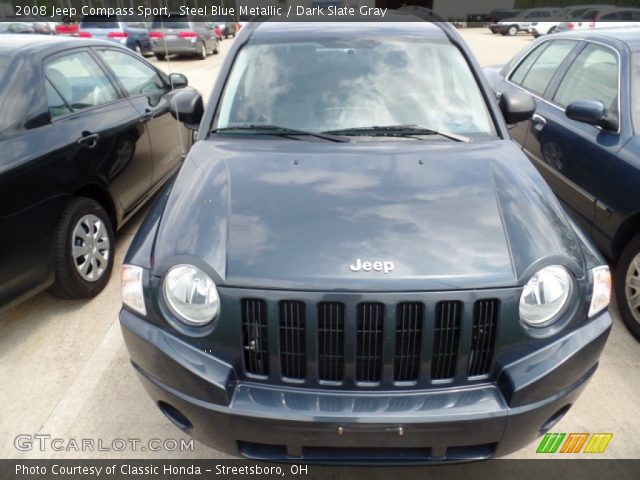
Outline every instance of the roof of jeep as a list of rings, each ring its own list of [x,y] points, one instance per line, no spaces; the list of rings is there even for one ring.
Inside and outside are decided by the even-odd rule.
[[[434,23],[421,21],[412,22],[404,21],[383,21],[379,22],[294,22],[287,23],[279,22],[265,22],[258,24],[250,37],[257,40],[270,40],[275,39],[282,40],[303,38],[310,40],[317,38],[323,38],[347,35],[351,36],[388,37],[416,37],[442,39],[448,38],[443,29]]]

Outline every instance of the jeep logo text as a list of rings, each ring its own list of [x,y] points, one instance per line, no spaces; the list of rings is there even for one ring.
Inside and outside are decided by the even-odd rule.
[[[351,271],[357,272],[362,271],[369,272],[367,271],[383,272],[387,274],[394,270],[395,267],[393,262],[389,261],[362,261],[359,257],[355,263],[349,267]]]

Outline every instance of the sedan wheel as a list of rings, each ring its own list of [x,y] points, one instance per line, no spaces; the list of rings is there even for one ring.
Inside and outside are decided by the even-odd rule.
[[[507,32],[509,36],[515,36],[518,32],[518,27],[514,26],[510,26]]]
[[[73,200],[65,210],[59,225],[56,240],[54,257],[55,269],[55,282],[51,289],[54,294],[63,298],[88,298],[94,296],[102,290],[108,281],[113,265],[113,257],[114,235],[110,220],[104,209],[94,200],[87,198],[78,198]]]
[[[200,51],[198,57],[199,59],[204,60],[207,58],[207,51],[205,43],[203,42],[201,45]]]
[[[636,235],[628,244],[624,249],[620,258],[616,270],[615,287],[616,297],[622,318],[627,327],[634,337],[640,341],[640,235]]]
[[[109,237],[103,222],[100,218],[92,214],[89,214],[82,217],[76,224],[71,239],[71,248],[73,261],[77,271],[82,278],[89,282],[94,282],[100,279],[104,274],[108,267],[111,254],[111,245]]]

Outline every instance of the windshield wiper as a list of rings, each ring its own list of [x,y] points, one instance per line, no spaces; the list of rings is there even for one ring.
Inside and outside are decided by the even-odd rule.
[[[429,135],[438,135],[459,142],[469,142],[470,138],[465,136],[453,133],[440,131],[418,125],[393,125],[389,126],[381,126],[359,127],[350,128],[321,132],[325,134],[356,135],[371,136],[406,136]]]
[[[333,142],[351,142],[348,138],[343,137],[324,132],[320,133],[312,132],[274,125],[262,124],[249,124],[247,125],[239,125],[213,129],[210,133],[232,133],[236,131],[254,131],[263,134],[287,137],[292,136],[305,135],[323,139]]]

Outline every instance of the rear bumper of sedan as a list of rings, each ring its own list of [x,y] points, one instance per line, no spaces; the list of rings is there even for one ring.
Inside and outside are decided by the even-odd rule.
[[[253,459],[331,463],[439,463],[475,460],[504,455],[524,447],[554,425],[573,404],[595,371],[611,327],[611,317],[605,312],[541,350],[524,352],[518,359],[502,367],[496,381],[462,388],[440,388],[427,390],[353,391],[308,389],[260,384],[240,379],[234,367],[125,310],[121,310],[120,321],[133,366],[153,401],[174,424],[200,441],[220,451]]]
[[[195,55],[201,51],[201,42],[196,39],[192,41],[189,39],[180,39],[175,41],[154,41],[152,44],[152,49],[154,54],[165,54],[172,55],[170,54],[183,55]]]

